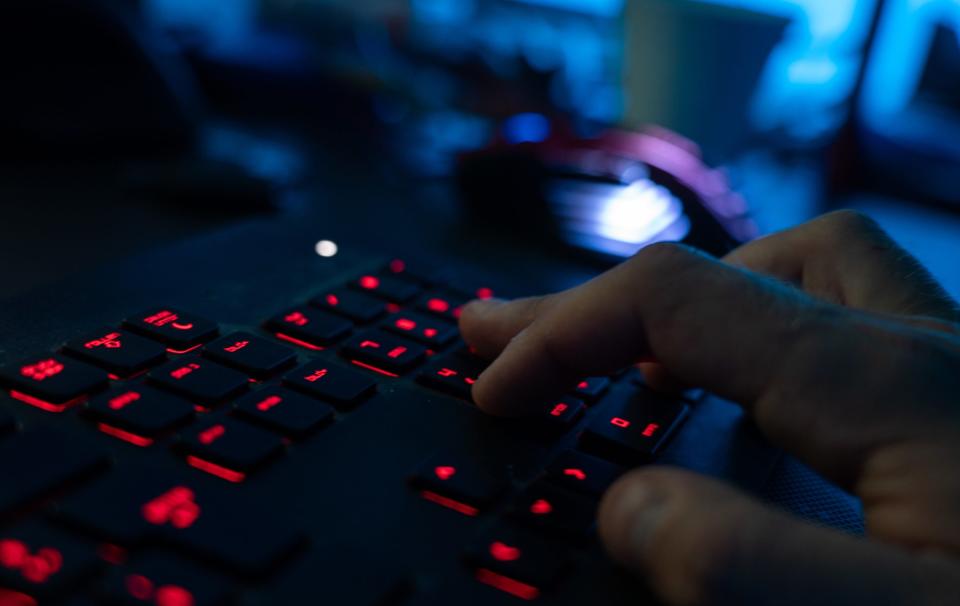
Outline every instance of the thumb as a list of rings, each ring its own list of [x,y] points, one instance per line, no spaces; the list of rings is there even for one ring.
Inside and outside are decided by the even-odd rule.
[[[666,603],[677,605],[710,604],[793,605],[869,604],[873,605],[954,603],[960,593],[960,564],[939,556],[921,555],[809,524],[771,508],[718,481],[684,471],[663,467],[648,467],[627,474],[608,491],[600,507],[599,532],[613,559],[640,575]]]

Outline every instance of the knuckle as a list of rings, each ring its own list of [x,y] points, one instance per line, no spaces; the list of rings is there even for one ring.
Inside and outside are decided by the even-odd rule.
[[[878,223],[868,215],[860,211],[849,209],[844,209],[829,213],[821,217],[818,222],[828,235],[834,238],[848,238],[856,236],[869,236],[884,233]]]
[[[630,262],[634,266],[642,270],[656,272],[667,271],[688,265],[693,261],[693,256],[689,248],[681,244],[670,242],[660,242],[645,247],[635,253]]]

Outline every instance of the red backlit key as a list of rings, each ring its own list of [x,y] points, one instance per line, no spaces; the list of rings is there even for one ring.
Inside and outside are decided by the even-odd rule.
[[[84,415],[92,418],[99,423],[99,430],[139,446],[147,446],[156,438],[188,423],[195,417],[194,405],[187,401],[143,385],[131,384],[102,395],[90,401],[84,411]]]
[[[606,392],[609,387],[611,381],[606,377],[591,377],[582,380],[576,387],[574,393],[579,397],[589,402],[593,402]]]
[[[391,316],[383,326],[387,330],[402,335],[429,346],[438,347],[445,346],[458,336],[457,328],[442,320],[420,314],[400,312]]]
[[[352,323],[344,319],[324,312],[308,306],[303,306],[290,309],[270,319],[267,323],[268,327],[275,332],[278,338],[300,345],[309,349],[320,349],[335,342],[348,334],[352,329]]]
[[[469,300],[459,295],[455,295],[447,292],[438,292],[434,293],[429,293],[420,299],[416,305],[417,309],[423,312],[441,317],[454,322],[458,320],[461,308]]]
[[[584,541],[593,535],[596,512],[596,504],[592,500],[559,488],[543,480],[539,480],[527,488],[513,503],[507,513],[518,522],[545,533],[576,541]]]
[[[239,370],[254,378],[265,379],[288,367],[293,366],[296,362],[296,352],[289,348],[245,332],[236,332],[206,345],[204,349],[204,355],[222,364]]]
[[[28,523],[0,531],[0,587],[21,591],[42,600],[52,599],[70,594],[80,584],[97,572],[102,563],[96,555],[96,546],[39,523]]]
[[[270,387],[247,394],[236,402],[236,413],[247,420],[290,437],[301,438],[332,421],[335,412],[331,406],[280,387]]]
[[[379,298],[396,303],[404,303],[416,297],[421,291],[420,287],[407,281],[392,276],[368,274],[360,277],[356,280],[350,283],[350,286]]]
[[[25,507],[63,486],[78,482],[105,468],[108,462],[105,451],[89,441],[48,429],[39,428],[29,430],[0,442],[0,520],[6,514]]]
[[[182,435],[178,448],[186,454],[191,465],[230,481],[241,481],[243,475],[262,466],[283,452],[283,444],[280,438],[274,434],[240,421],[229,419],[221,419],[207,422],[193,427]],[[215,469],[202,463],[210,463],[231,473],[217,473]]]
[[[249,380],[243,373],[221,366],[198,356],[185,356],[177,358],[150,372],[149,377],[155,383],[193,402],[206,406],[216,405],[244,391],[249,386]]]
[[[376,383],[369,375],[356,370],[345,368],[339,365],[316,361],[300,367],[284,376],[283,380],[285,384],[309,395],[332,402],[339,408],[348,408],[354,406],[376,390]]]
[[[386,313],[386,304],[381,300],[355,291],[344,289],[338,289],[325,292],[311,300],[309,304],[334,313],[359,323],[368,323],[377,319]]]
[[[565,451],[547,467],[547,479],[560,486],[579,492],[598,497],[619,477],[628,470],[601,459],[573,451]]]
[[[627,465],[648,461],[659,451],[688,415],[689,406],[681,401],[658,395],[648,389],[629,394],[614,394],[602,402],[597,413],[581,436],[579,445],[580,449],[613,461]]]
[[[488,363],[474,356],[462,353],[454,353],[431,361],[418,375],[418,381],[430,387],[466,400],[471,400],[471,389],[478,376],[486,367]]]
[[[465,457],[449,453],[442,453],[432,457],[422,464],[410,478],[410,482],[413,487],[420,490],[425,499],[467,515],[475,515],[492,504],[508,487],[502,469],[496,470],[470,460]]]
[[[552,432],[562,433],[568,430],[578,422],[587,408],[582,401],[576,398],[570,397],[565,397],[549,403],[545,408],[545,413],[542,415],[542,419],[538,419],[543,428]]]
[[[563,549],[530,533],[504,525],[495,529],[473,544],[465,554],[465,559],[477,572],[477,579],[525,599],[534,599],[543,591],[553,586],[568,567],[569,561]]]
[[[172,353],[183,353],[215,337],[218,331],[216,324],[201,317],[168,307],[156,307],[127,318],[123,323],[125,327],[165,344]]]
[[[168,556],[154,554],[120,566],[111,567],[103,584],[105,599],[111,604],[154,606],[215,606],[231,602],[231,583],[221,578],[201,572],[195,564],[180,561]]]
[[[129,377],[149,367],[163,362],[166,358],[165,348],[154,341],[132,334],[127,331],[108,328],[103,328],[67,343],[63,348],[66,353],[99,367],[120,378]]]
[[[379,331],[374,331],[357,336],[346,342],[340,352],[346,358],[359,362],[363,365],[372,366],[371,370],[385,371],[389,373],[403,373],[420,363],[426,353],[426,349],[422,346],[407,340]]]
[[[49,412],[60,412],[81,401],[87,396],[106,387],[108,380],[107,374],[101,370],[70,358],[57,355],[42,354],[21,360],[16,363],[0,368],[0,380],[11,388],[10,395],[18,400]]]

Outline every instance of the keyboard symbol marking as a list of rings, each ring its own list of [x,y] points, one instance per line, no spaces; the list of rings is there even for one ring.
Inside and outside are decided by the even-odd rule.
[[[518,560],[521,556],[521,550],[517,548],[495,540],[490,546],[489,551],[492,556],[497,560],[506,562]]]
[[[631,422],[625,419],[619,417],[615,417],[610,420],[610,424],[622,428],[628,428],[631,424]]]
[[[113,410],[121,410],[130,404],[140,399],[141,397],[140,393],[133,391],[129,391],[108,400],[108,407]]]
[[[198,434],[198,439],[201,444],[209,445],[222,437],[226,432],[225,426],[221,424],[217,424],[204,430]]]
[[[656,432],[659,429],[660,425],[656,423],[649,423],[645,428],[642,433],[643,436],[648,437],[652,437]]]
[[[193,525],[200,516],[201,510],[195,499],[193,491],[185,486],[178,486],[171,489],[145,504],[141,509],[141,513],[146,521],[152,524],[160,526],[168,524],[178,529],[185,529]]]
[[[13,539],[0,540],[0,566],[12,570],[18,570],[23,578],[31,583],[38,584],[44,583],[54,574],[62,568],[63,560],[61,552],[55,548],[45,547],[38,549],[35,554],[31,554],[28,546],[21,541]]]
[[[580,469],[576,468],[567,468],[563,470],[564,475],[572,477],[579,481],[583,481],[586,480],[586,473]]]
[[[315,371],[309,375],[304,377],[305,380],[312,383],[317,381],[321,379],[328,374],[328,369],[324,368]]]
[[[434,470],[435,475],[441,480],[445,481],[451,478],[456,472],[456,468],[451,466],[437,466]]]
[[[109,349],[118,349],[122,347],[122,343],[119,339],[121,335],[117,332],[112,332],[102,337],[88,342],[83,345],[87,349],[92,349],[103,346]]]
[[[190,374],[195,370],[199,369],[200,365],[196,363],[191,363],[187,365],[174,370],[170,372],[170,376],[175,379],[180,380]]]
[[[244,348],[249,345],[249,341],[245,340],[241,340],[232,345],[224,347],[224,351],[232,353],[236,352]]]
[[[32,379],[39,382],[59,374],[64,370],[64,365],[52,358],[36,362],[38,363],[23,366],[20,370],[21,375]]]

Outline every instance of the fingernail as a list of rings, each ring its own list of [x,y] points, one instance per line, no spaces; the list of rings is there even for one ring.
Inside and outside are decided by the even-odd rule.
[[[483,315],[500,306],[507,302],[506,300],[497,298],[491,298],[487,299],[475,299],[467,303],[463,308],[463,312],[468,312],[472,314]]]

